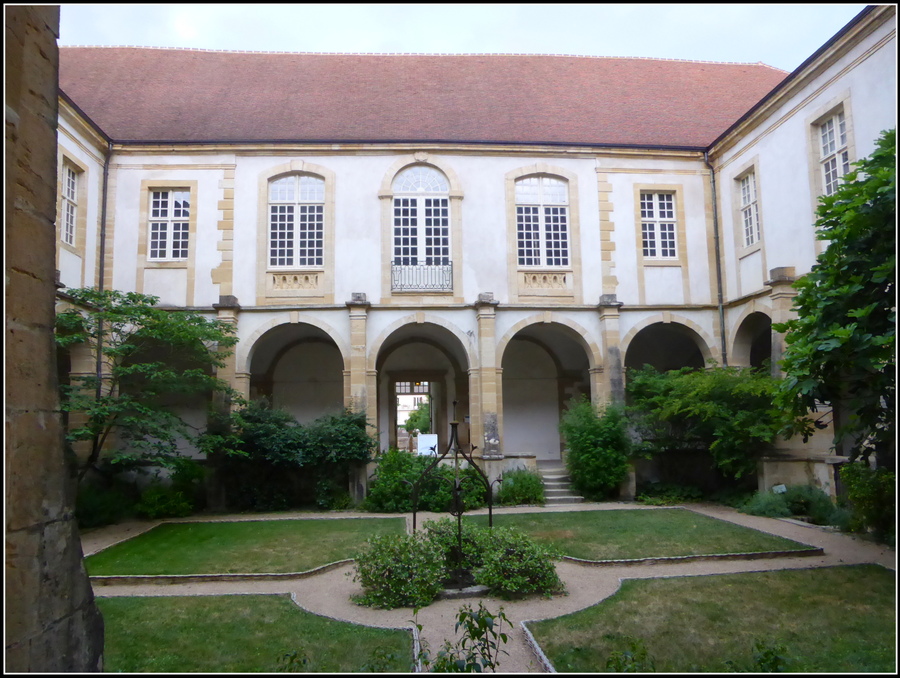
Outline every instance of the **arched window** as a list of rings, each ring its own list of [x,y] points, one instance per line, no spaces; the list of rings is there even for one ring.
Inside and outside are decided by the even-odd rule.
[[[287,268],[322,267],[324,263],[324,234],[325,182],[323,178],[305,174],[293,174],[269,180],[269,268]]]
[[[551,176],[533,175],[515,180],[516,223],[517,231],[517,258],[519,266],[569,267],[569,255],[568,185],[565,180]]]
[[[447,178],[435,168],[424,165],[413,165],[398,173],[392,184],[393,198],[392,237],[392,289],[399,291],[429,290],[446,291],[453,289],[450,231],[450,187]]]

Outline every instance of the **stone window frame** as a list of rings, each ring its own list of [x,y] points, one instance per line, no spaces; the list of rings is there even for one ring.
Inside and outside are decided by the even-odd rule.
[[[60,148],[58,164],[57,227],[57,239],[60,248],[75,254],[83,259],[85,255],[87,228],[87,190],[88,166],[76,159],[73,155]],[[76,180],[73,242],[69,244],[64,237],[66,198],[64,194],[66,183],[66,170],[71,170],[75,172]]]
[[[194,271],[197,245],[198,196],[198,180],[141,180],[141,198],[139,220],[138,249],[138,268],[187,268]],[[149,255],[150,231],[149,223],[153,220],[151,216],[151,196],[153,192],[160,190],[181,190],[189,193],[191,206],[188,221],[188,254],[186,258],[172,259],[151,259]]]
[[[813,110],[806,119],[808,156],[809,160],[811,196],[813,215],[817,206],[819,197],[826,195],[825,163],[835,156],[830,153],[826,158],[822,155],[821,132],[822,126],[839,115],[843,115],[846,143],[835,150],[847,152],[846,169],[852,169],[852,164],[857,159],[853,119],[850,103],[850,91],[846,91]],[[838,163],[841,178],[845,172],[844,163]]]
[[[760,250],[764,239],[763,198],[760,186],[759,157],[755,156],[740,166],[733,176],[732,207],[733,233],[735,244],[739,257],[743,257]],[[744,211],[746,207],[743,203],[742,181],[752,176],[754,180],[755,194],[755,202],[756,232],[758,237],[751,243],[747,244],[744,222]]]
[[[290,299],[301,299],[305,302],[334,303],[335,249],[335,202],[336,180],[335,172],[324,166],[301,159],[295,159],[288,162],[267,168],[257,175],[257,305],[277,305],[288,303]],[[322,227],[323,237],[323,261],[321,266],[271,266],[270,261],[270,229],[269,212],[270,208],[269,191],[270,182],[290,175],[308,175],[324,180],[324,194]]]
[[[541,162],[514,169],[504,175],[507,224],[507,261],[510,302],[546,301],[552,299],[565,303],[581,303],[580,281],[582,277],[579,196],[578,174],[561,167]],[[519,266],[518,261],[518,221],[516,195],[516,181],[532,176],[545,176],[565,181],[568,189],[568,245],[569,265],[556,267],[544,266]]]
[[[151,264],[170,263],[185,264],[195,246],[195,239],[196,227],[191,228],[191,221],[193,217],[196,225],[195,210],[196,204],[190,188],[182,186],[172,186],[168,187],[154,186],[148,190],[148,216],[146,228],[146,261]],[[162,225],[165,236],[164,254],[154,256],[153,251],[154,229],[155,225]],[[187,217],[176,215],[175,197],[177,193],[188,194]],[[156,194],[167,194],[166,200],[168,213],[164,216],[154,215]],[[186,247],[175,248],[176,233],[183,233],[182,229],[176,227],[187,223],[187,238],[178,238],[178,242],[187,241]],[[173,255],[176,251],[185,253],[182,255]]]
[[[684,202],[684,190],[681,185],[659,184],[634,184],[636,250],[639,264],[645,266],[687,266],[686,232]],[[659,194],[672,195],[674,203],[674,224],[675,255],[666,257],[659,255],[645,257],[644,252],[643,224],[647,221],[641,215],[641,197],[647,194]],[[653,219],[655,223],[661,219]]]
[[[433,301],[439,303],[462,303],[463,238],[462,233],[462,204],[464,193],[457,174],[452,166],[442,158],[428,152],[421,151],[397,158],[384,173],[377,195],[381,205],[381,233],[382,249],[381,304],[424,304]],[[415,165],[430,166],[442,173],[449,183],[449,208],[450,260],[452,264],[452,290],[409,291],[394,290],[392,282],[393,240],[393,217],[394,197],[393,182],[400,173]]]

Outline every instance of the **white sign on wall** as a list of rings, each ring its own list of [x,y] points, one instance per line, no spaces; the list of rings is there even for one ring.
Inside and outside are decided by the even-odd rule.
[[[438,454],[437,446],[438,444],[438,434],[419,434],[417,437],[417,451],[419,455],[434,455]],[[430,449],[434,447],[434,452]]]

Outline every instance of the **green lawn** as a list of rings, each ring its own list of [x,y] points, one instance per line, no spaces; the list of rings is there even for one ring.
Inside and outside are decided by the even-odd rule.
[[[410,672],[412,664],[412,637],[407,631],[370,628],[323,618],[301,610],[286,596],[264,595],[234,595],[228,596],[96,598],[105,622],[104,672],[206,673],[229,672],[274,672],[288,668],[280,660],[286,653],[295,652],[311,661],[306,667],[294,669],[321,672],[358,672],[367,667],[375,671]],[[395,656],[386,664],[371,664],[376,650]]]
[[[678,508],[673,509],[584,511],[559,513],[530,513],[494,515],[494,525],[518,528],[543,543],[552,545],[565,555],[588,560],[596,560],[793,550],[808,548],[796,542]],[[489,519],[485,514],[465,518],[486,526]]]
[[[641,639],[649,655],[655,659],[656,672],[722,672],[752,669],[752,649],[756,639],[786,646],[787,671],[831,673],[895,672],[896,600],[895,573],[874,564],[800,570],[624,581],[619,592],[595,606],[570,615],[529,625],[539,644],[558,672],[602,672],[611,652],[627,650],[626,636]],[[736,668],[727,667],[725,660],[734,661]]]
[[[351,558],[369,536],[387,534],[399,534],[405,531],[404,518],[354,518],[163,524],[143,534],[86,558],[85,562],[89,575],[138,575],[237,573],[274,573],[301,572],[339,560]]]

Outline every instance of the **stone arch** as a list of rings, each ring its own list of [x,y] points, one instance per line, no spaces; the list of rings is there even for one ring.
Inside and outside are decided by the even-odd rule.
[[[459,342],[466,360],[467,368],[471,368],[474,364],[473,357],[477,353],[470,337],[456,325],[439,316],[423,312],[417,312],[403,317],[387,326],[370,345],[367,357],[367,370],[372,371],[377,369],[378,356],[389,337],[399,329],[407,325],[422,324],[431,324],[436,325],[450,332]]]
[[[270,399],[273,406],[287,410],[301,423],[306,423],[325,415],[339,412],[345,405],[346,355],[330,333],[316,323],[298,321],[277,323],[266,329],[260,327],[245,364],[248,383],[248,395],[252,398],[265,397]]]
[[[675,318],[667,313],[664,319],[658,316],[646,319],[631,329],[626,335],[622,343],[623,365],[626,371],[650,364],[662,372],[683,367],[704,368],[712,360],[719,358],[718,352],[712,349],[711,339],[698,324],[684,318]]]
[[[441,158],[425,152],[419,152],[396,159],[384,174],[379,192],[379,197],[392,196],[393,192],[392,184],[395,177],[403,170],[412,165],[420,164],[430,166],[442,172],[446,177],[450,186],[449,194],[451,198],[459,198],[463,197],[462,187],[457,174],[451,165]]]
[[[562,412],[573,397],[594,395],[597,389],[593,381],[595,369],[600,364],[600,349],[583,327],[567,318],[552,314],[540,314],[523,319],[507,331],[498,343],[498,361],[501,368],[501,402],[499,428],[503,452],[508,455],[530,457],[541,462],[553,463],[562,460],[562,443],[558,428]]]
[[[737,366],[746,366],[760,368],[766,359],[772,360],[772,323],[770,313],[748,307],[742,314],[739,321],[735,325],[733,340],[730,352],[731,359],[730,363]]]
[[[310,316],[294,321],[288,316],[282,316],[266,322],[258,328],[248,337],[239,342],[236,349],[235,362],[238,372],[250,373],[251,369],[251,364],[260,339],[269,331],[281,325],[308,324],[324,332],[335,344],[341,353],[344,369],[349,369],[350,353],[349,347],[340,337],[339,333],[330,325],[317,318]]]
[[[561,325],[572,331],[571,336],[582,345],[588,357],[590,369],[593,369],[602,365],[602,356],[600,344],[588,338],[590,334],[584,327],[570,319],[558,313],[550,313],[549,323]],[[529,326],[548,322],[546,314],[536,314],[521,320],[513,325],[498,341],[496,351],[498,363],[502,365],[502,357],[510,341],[522,330]]]
[[[382,448],[398,444],[398,401],[402,399],[402,394],[394,389],[397,384],[414,381],[427,385],[427,393],[432,406],[432,414],[439,445],[443,448],[448,442],[449,423],[455,415],[456,420],[465,422],[469,409],[470,377],[473,365],[473,347],[468,336],[451,323],[442,318],[420,312],[400,319],[384,329],[373,343],[367,359],[370,390],[374,389],[376,407],[370,410],[370,419],[378,422]],[[462,425],[459,431],[460,442],[464,444],[468,441],[468,425]],[[453,402],[458,402],[458,409],[454,410]]]

